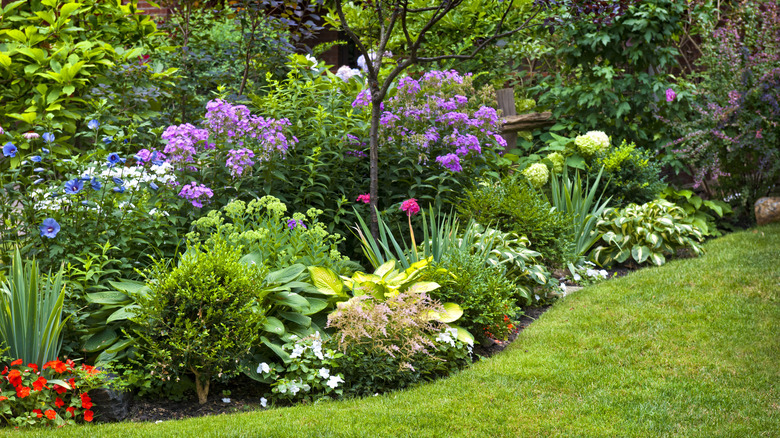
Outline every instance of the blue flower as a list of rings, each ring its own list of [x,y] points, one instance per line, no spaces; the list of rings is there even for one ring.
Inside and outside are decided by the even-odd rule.
[[[124,193],[125,189],[125,187],[123,186],[118,186],[113,188],[113,191],[119,193]]]
[[[43,237],[54,238],[60,230],[61,228],[55,219],[51,218],[45,219],[40,227],[41,235]]]
[[[41,183],[45,180],[42,178],[40,178],[36,180],[33,183],[33,185],[36,185]]]
[[[106,144],[110,144],[113,140],[113,137],[111,136],[107,136],[103,138],[103,142]]]
[[[94,119],[89,121],[87,126],[88,126],[89,129],[96,130],[99,128],[100,124],[97,120]]]
[[[80,179],[85,182],[89,181],[93,178],[90,175],[86,174],[84,174]]]
[[[47,143],[51,143],[54,142],[55,138],[55,136],[51,133],[47,132],[42,135],[43,140]]]
[[[42,148],[42,152],[45,154],[49,154],[50,152],[50,150],[46,148]]]
[[[34,168],[33,171],[36,172],[41,172],[46,171],[44,170],[46,169],[38,167],[40,168]]]
[[[149,182],[151,183],[149,185],[152,190],[157,191],[159,188],[159,186],[153,182]]]
[[[67,182],[66,182],[64,187],[66,193],[71,194],[76,194],[80,192],[83,188],[83,182],[80,178],[76,178]]]
[[[30,158],[32,162],[33,162],[37,163],[42,161],[42,157],[37,155],[35,156],[33,156]]]
[[[112,177],[113,182],[117,185],[120,186],[124,185],[124,181],[121,179],[116,177]]]
[[[97,191],[101,189],[102,187],[102,185],[100,181],[95,178],[92,178],[91,182],[91,186],[93,190]]]
[[[108,159],[108,167],[112,167],[120,163],[124,163],[125,159],[119,157],[118,153],[114,152],[113,152],[108,155],[107,161]]]
[[[7,157],[15,157],[18,149],[17,148],[13,143],[9,142],[3,146],[3,155]]]

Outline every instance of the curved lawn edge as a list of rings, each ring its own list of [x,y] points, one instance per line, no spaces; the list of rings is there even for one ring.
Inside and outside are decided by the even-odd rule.
[[[777,436],[780,422],[780,224],[728,235],[707,243],[705,257],[673,261],[662,267],[644,269],[627,276],[581,290],[557,303],[528,328],[505,351],[450,378],[405,391],[370,398],[159,423],[129,423],[73,426],[54,431],[40,429],[9,434],[13,436],[136,437],[248,437],[407,436],[411,437],[560,436]]]

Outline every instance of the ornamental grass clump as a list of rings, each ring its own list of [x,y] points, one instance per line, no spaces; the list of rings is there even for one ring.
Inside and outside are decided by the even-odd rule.
[[[272,291],[263,289],[264,268],[253,264],[244,264],[239,261],[241,254],[240,248],[232,246],[223,239],[214,239],[207,245],[194,245],[182,256],[178,266],[170,270],[166,262],[158,261],[155,265],[147,285],[150,290],[147,295],[138,297],[138,308],[132,321],[137,324],[138,347],[141,354],[148,359],[156,375],[164,379],[186,375],[194,375],[199,403],[206,403],[211,380],[226,379],[242,372],[241,360],[247,358],[251,347],[259,339],[269,306],[264,297]]]

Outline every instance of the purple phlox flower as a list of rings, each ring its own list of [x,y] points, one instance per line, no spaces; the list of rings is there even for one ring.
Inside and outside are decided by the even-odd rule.
[[[670,88],[666,90],[666,98],[667,102],[671,102],[675,99],[676,95],[675,91],[672,89]]]
[[[385,111],[380,117],[380,124],[382,125],[389,126],[395,126],[395,121],[401,120],[400,119],[400,117],[390,112]]]
[[[83,182],[80,178],[76,178],[65,183],[64,187],[67,194],[76,194],[80,192],[83,188]]]
[[[500,135],[498,134],[493,134],[495,141],[496,139],[497,144],[503,148],[505,148],[507,147],[507,143],[505,139]]]
[[[359,92],[355,99],[351,104],[353,108],[360,106],[368,107],[371,103],[371,95],[370,90],[366,89]]]
[[[421,89],[419,82],[414,79],[407,76],[400,79],[398,83],[398,89],[407,93],[408,94],[417,94]]]
[[[42,157],[37,155],[30,157],[31,161],[37,163],[42,161]]]
[[[456,154],[451,153],[443,156],[438,156],[435,161],[439,163],[442,166],[455,173],[462,171],[462,167],[460,163],[460,157]]]
[[[134,159],[140,164],[150,161],[152,153],[148,150],[146,149],[142,149],[134,155]]]
[[[7,142],[3,147],[2,152],[3,150],[3,155],[6,157],[15,157],[18,150],[16,146],[12,143],[11,142]]]
[[[228,150],[228,157],[226,161],[226,167],[230,168],[231,174],[234,177],[242,176],[246,169],[250,168],[255,163],[252,159],[255,155],[253,151],[249,149],[243,148],[242,149],[232,150]]]
[[[451,144],[456,147],[456,153],[461,156],[467,155],[470,151],[474,151],[478,154],[481,154],[481,148],[479,140],[476,136],[471,134],[461,135],[456,130],[450,138]]]
[[[164,148],[163,152],[168,155],[168,160],[173,164],[182,164],[194,161],[193,158],[197,153],[196,145],[202,142],[205,144],[210,132],[204,129],[199,129],[188,123],[186,123],[178,126],[174,125],[167,127],[160,138],[167,141],[166,147]]]
[[[446,123],[451,126],[461,124],[465,124],[471,119],[467,114],[458,112],[448,112],[442,115],[436,120],[440,122]]]
[[[307,229],[307,228],[304,223],[300,220],[292,219],[287,220],[287,225],[290,230],[292,230],[299,226],[303,228],[303,229]]]
[[[190,200],[193,206],[199,208],[203,208],[203,200],[213,197],[213,191],[204,185],[193,182],[189,184],[183,185],[179,195],[181,197]]]
[[[60,231],[61,227],[54,218],[50,218],[45,219],[40,227],[41,236],[49,238],[55,238],[59,231]]]

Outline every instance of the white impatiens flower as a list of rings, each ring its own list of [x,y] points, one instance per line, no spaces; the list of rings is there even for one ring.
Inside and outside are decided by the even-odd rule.
[[[267,399],[263,397],[260,398],[260,403],[263,408],[266,408],[267,406]]]
[[[610,140],[606,133],[599,131],[588,131],[585,135],[577,136],[574,142],[580,152],[586,156],[592,156],[598,152],[602,152],[609,148],[610,144]]]
[[[305,351],[306,347],[302,345],[296,343],[291,354],[290,355],[291,358],[295,358],[300,357],[303,353]]]
[[[341,376],[335,375],[336,376],[331,376],[326,384],[331,388],[334,389],[338,386],[339,383],[343,383],[344,381]]]
[[[293,395],[297,394],[300,391],[301,387],[299,387],[297,383],[293,381],[293,382],[290,383],[289,388],[290,393]]]
[[[257,369],[257,373],[259,374],[264,373],[270,373],[270,368],[268,364],[264,362],[262,363],[260,363]]]
[[[330,372],[329,370],[325,368],[321,368],[318,373],[322,379],[328,379],[330,376]]]
[[[227,398],[222,398],[223,403],[231,403],[231,399],[226,397]]]
[[[306,54],[305,57],[305,58],[308,62],[313,63],[313,66],[310,67],[310,69],[315,70],[319,63],[315,57],[310,54]]]

